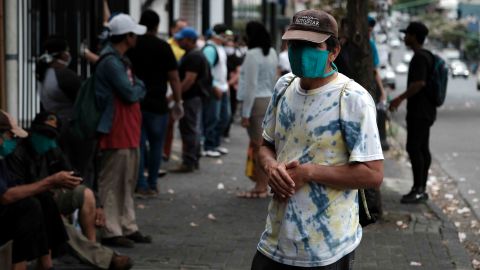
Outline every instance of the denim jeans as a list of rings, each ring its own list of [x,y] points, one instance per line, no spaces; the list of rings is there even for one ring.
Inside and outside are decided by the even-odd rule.
[[[145,189],[149,188],[157,191],[158,170],[160,169],[162,158],[162,154],[164,141],[167,130],[168,120],[168,114],[159,114],[147,112],[142,112],[142,121],[141,144],[140,164],[139,175],[137,185],[137,189]],[[145,163],[148,163],[148,179],[145,178],[144,173]],[[149,146],[148,153],[146,153],[146,142],[148,139]],[[145,154],[147,154],[147,162],[145,162]]]
[[[231,112],[229,96],[228,92],[224,92],[220,100],[213,98],[205,101],[203,119],[204,135],[205,139],[204,144],[204,148],[206,151],[214,149],[220,146],[221,142],[221,138],[228,126],[230,120]]]

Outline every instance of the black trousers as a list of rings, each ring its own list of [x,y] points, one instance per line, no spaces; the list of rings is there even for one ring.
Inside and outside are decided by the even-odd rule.
[[[3,206],[0,206],[0,246],[10,240],[13,240],[12,262],[15,264],[24,261],[29,261],[47,254],[49,250],[46,230],[43,215],[42,208],[39,200],[35,198],[26,198],[11,204]]]
[[[407,119],[407,139],[406,148],[411,162],[414,182],[412,187],[419,189],[425,189],[428,177],[428,172],[431,165],[431,156],[429,148],[429,141],[430,129],[432,125],[432,121],[421,119]]]
[[[346,255],[336,262],[332,264],[326,266],[314,267],[301,267],[293,266],[282,264],[272,260],[261,253],[261,252],[257,251],[255,255],[252,263],[251,270],[353,270],[354,255],[354,251]]]
[[[202,101],[200,97],[195,97],[195,98],[184,100],[184,116],[180,119],[179,123],[179,127],[182,140],[182,155],[183,163],[188,166],[195,166],[199,161],[200,145],[202,110]]]

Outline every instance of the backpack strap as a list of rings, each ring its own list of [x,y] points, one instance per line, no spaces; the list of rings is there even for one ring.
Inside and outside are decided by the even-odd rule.
[[[344,94],[348,85],[351,81],[354,81],[351,79],[345,83],[342,88],[340,93],[339,104],[339,119],[340,131],[347,148],[347,149],[350,153],[350,150],[347,143],[345,134],[343,124],[341,120],[341,111],[342,97]],[[364,189],[357,189],[359,190],[361,202],[365,211],[366,216],[369,220],[373,219],[368,208],[368,206]]]
[[[287,83],[284,88],[280,91],[278,95],[275,103],[275,107],[277,107],[281,97],[285,94],[287,90],[293,82],[297,77],[295,74]]]

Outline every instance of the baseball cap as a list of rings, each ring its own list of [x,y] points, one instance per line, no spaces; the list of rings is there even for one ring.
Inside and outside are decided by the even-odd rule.
[[[20,127],[18,125],[16,121],[6,112],[2,110],[1,112],[0,110],[0,131],[4,131],[9,130],[15,135],[20,138],[24,138],[28,136],[28,133]]]
[[[194,28],[190,27],[184,27],[184,28],[175,34],[174,37],[177,41],[178,40],[185,38],[196,39],[198,38],[198,34],[196,30]]]
[[[401,29],[400,32],[413,34],[425,37],[427,36],[429,31],[427,27],[421,22],[410,22],[406,29]]]
[[[129,15],[122,13],[119,14],[115,16],[109,21],[108,26],[110,30],[110,35],[120,35],[129,33],[133,33],[138,35],[142,35],[146,33],[147,29],[145,26],[136,23]]]
[[[321,10],[306,10],[296,13],[293,17],[292,22],[285,33],[282,37],[282,40],[303,40],[312,42],[317,43],[321,43],[328,39],[331,35],[332,36],[338,37],[338,28],[337,23],[333,16]]]

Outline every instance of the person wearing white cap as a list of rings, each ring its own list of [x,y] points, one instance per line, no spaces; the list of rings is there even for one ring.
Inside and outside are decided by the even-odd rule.
[[[140,233],[136,222],[133,195],[135,184],[138,176],[139,162],[139,149],[141,125],[141,119],[140,102],[146,94],[145,84],[134,75],[129,60],[125,57],[125,53],[136,45],[137,35],[142,35],[146,33],[146,27],[138,24],[127,14],[118,14],[109,22],[110,34],[110,43],[102,51],[95,73],[95,82],[97,105],[102,113],[97,127],[100,166],[98,177],[98,189],[100,202],[104,207],[106,223],[102,233],[102,243],[107,245],[127,247],[133,247],[135,242],[140,243],[151,243],[151,238]]]
[[[362,238],[362,228],[359,223],[358,188],[379,188],[383,178],[383,156],[376,123],[376,108],[373,99],[363,87],[337,71],[334,61],[340,52],[337,23],[332,15],[320,10],[305,10],[297,13],[282,39],[288,41],[288,51],[292,72],[281,77],[277,83],[263,122],[263,145],[260,149],[259,158],[261,165],[268,177],[268,181],[274,195],[269,207],[265,230],[260,239],[252,265],[251,270],[290,269],[335,269],[350,270],[353,266],[354,253]]]

